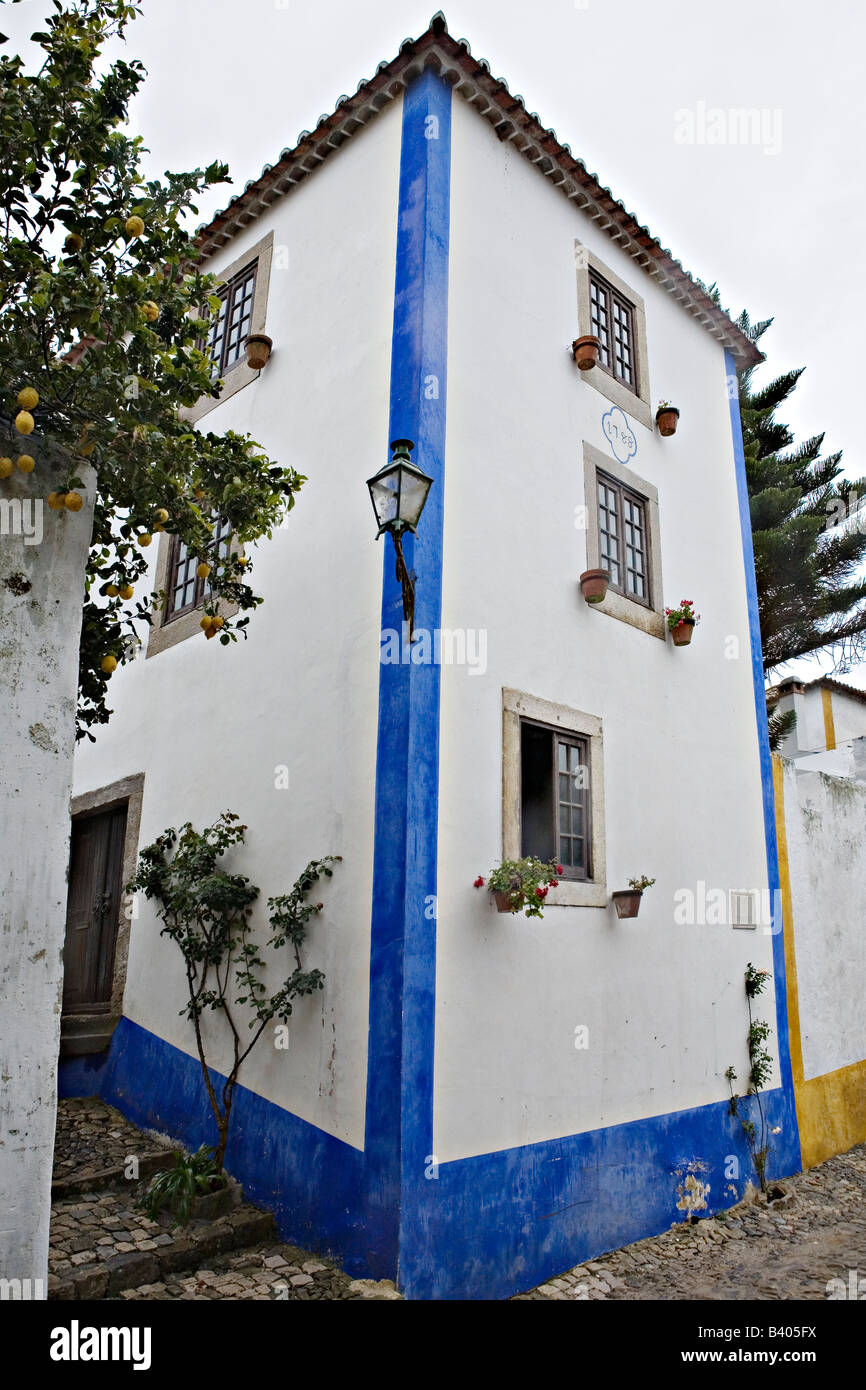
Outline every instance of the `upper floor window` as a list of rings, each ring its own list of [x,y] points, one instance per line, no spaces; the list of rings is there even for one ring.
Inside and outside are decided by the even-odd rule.
[[[634,306],[596,273],[590,269],[589,280],[591,330],[600,340],[599,364],[617,379],[633,390],[637,390]]]
[[[167,598],[164,622],[166,622],[192,611],[203,603],[210,587],[207,580],[198,576],[196,571],[200,561],[177,536],[172,536],[168,571]],[[231,532],[227,522],[219,517],[214,526],[214,555],[221,559],[229,554],[231,547]]]
[[[608,570],[611,576],[610,587],[641,603],[650,605],[649,547],[646,505],[646,499],[599,470],[597,478],[598,514],[600,567]]]
[[[212,375],[214,379],[222,377],[236,363],[244,359],[244,342],[252,331],[252,326],[257,270],[257,262],[253,261],[227,281],[218,291],[221,303],[219,312],[213,319],[207,341],[207,349],[212,359]]]
[[[654,425],[650,393],[650,372],[647,341],[646,310],[643,299],[633,285],[622,279],[590,249],[578,241],[575,245],[579,335],[592,334],[600,340],[598,366],[579,374],[579,379],[622,409],[631,420],[636,420],[650,430]]]

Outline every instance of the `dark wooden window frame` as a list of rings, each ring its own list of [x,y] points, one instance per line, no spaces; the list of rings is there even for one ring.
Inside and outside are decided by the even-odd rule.
[[[589,737],[559,728],[534,719],[520,717],[520,727],[529,726],[541,729],[551,735],[551,802],[550,811],[555,848],[554,861],[563,864],[563,872],[560,878],[584,882],[592,882],[593,868],[593,839],[591,781],[591,750]],[[558,753],[560,745],[579,749],[581,765],[589,769],[590,785],[581,789],[585,831],[585,846],[584,863],[580,866],[565,865],[559,856],[561,838]],[[523,830],[521,826],[521,847]],[[569,805],[578,804],[570,801]]]
[[[224,321],[219,353],[213,362],[212,375],[215,380],[222,378],[237,365],[246,361],[242,343],[252,330],[258,270],[258,258],[249,262],[215,291],[225,306],[225,313],[221,310],[213,323],[203,349],[210,352],[215,332],[220,323]],[[242,317],[247,321],[247,333],[240,332],[234,345],[237,349],[229,361],[232,318],[239,295],[249,283],[249,292],[245,296],[249,311]],[[211,318],[209,307],[203,317]]]
[[[629,600],[652,609],[652,563],[648,508],[648,499],[600,469],[596,469],[596,497],[598,493],[598,484],[602,483],[615,494],[617,501],[617,528],[618,561],[623,578],[623,583],[614,582],[612,577],[609,587]],[[625,499],[639,508],[641,515],[641,527],[644,543],[641,553],[644,561],[645,595],[640,595],[629,590],[624,583],[626,573],[625,546],[625,519],[623,503]],[[597,500],[598,516],[599,566],[605,568],[605,561],[600,501]]]
[[[182,543],[177,535],[171,535],[170,540],[170,552],[167,572],[166,601],[163,623],[166,624],[194,611],[204,603],[209,590],[208,580],[189,573],[189,567],[199,563],[197,557],[181,553]],[[223,529],[223,518],[218,518],[214,525],[214,542],[220,555],[224,554],[226,542],[231,546],[231,533]],[[192,600],[176,606],[175,598],[179,587],[185,591],[192,586]],[[186,568],[187,576],[182,584],[178,583],[181,565]]]
[[[639,378],[638,343],[635,319],[635,306],[612,286],[596,270],[589,268],[589,281],[591,322],[589,331],[598,335],[601,343],[598,367],[626,388],[639,396]],[[623,375],[617,368],[615,321],[614,309],[624,315],[627,327],[627,338],[631,369],[631,377]],[[592,293],[593,287],[604,300],[606,324],[602,333],[592,314]]]

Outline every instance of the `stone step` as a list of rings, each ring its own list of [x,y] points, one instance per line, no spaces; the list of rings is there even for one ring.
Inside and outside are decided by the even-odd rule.
[[[132,1180],[127,1177],[126,1165],[106,1168],[72,1175],[52,1181],[51,1190],[52,1204],[62,1198],[102,1191],[115,1186],[131,1187],[136,1181],[150,1178],[157,1172],[174,1166],[176,1151],[164,1148],[145,1153],[137,1157],[138,1169],[138,1179]]]
[[[84,1300],[116,1297],[124,1290],[166,1281],[167,1276],[199,1269],[208,1258],[257,1244],[273,1242],[278,1236],[273,1215],[244,1204],[216,1220],[191,1222],[187,1228],[164,1229],[148,1243],[152,1248],[126,1251],[106,1254],[106,1258],[85,1261],[69,1272],[49,1275],[48,1299],[53,1300]],[[59,1210],[75,1211],[74,1206],[59,1203]]]

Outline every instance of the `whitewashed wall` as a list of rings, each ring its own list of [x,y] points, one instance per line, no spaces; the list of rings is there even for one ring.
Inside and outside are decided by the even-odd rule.
[[[864,930],[864,845],[866,841],[866,784],[813,771],[801,771],[788,761],[784,763],[784,800],[805,1079],[810,1079],[866,1059],[866,1015],[862,1006],[866,988],[866,934]]]
[[[434,1147],[440,1162],[725,1099],[729,1064],[745,1076],[747,1016],[742,980],[746,961],[772,969],[770,934],[673,922],[674,893],[685,887],[767,887],[767,872],[743,562],[723,349],[491,128],[455,98],[454,117],[443,627],[487,630],[488,668],[484,677],[456,667],[443,670]],[[586,565],[585,536],[573,523],[584,498],[582,441],[610,453],[600,422],[610,403],[582,379],[566,350],[578,331],[574,239],[586,245],[646,300],[652,403],[664,394],[682,408],[679,432],[667,441],[635,423],[639,452],[627,465],[659,489],[665,604],[692,597],[703,617],[690,648],[682,651],[586,607],[577,580]],[[511,687],[603,718],[609,892],[641,873],[656,877],[635,922],[616,920],[612,909],[550,908],[541,922],[497,914],[471,882],[501,859],[502,687]],[[589,1050],[575,1049],[576,1026],[590,1029]],[[740,642],[737,659],[724,654],[730,637]],[[769,991],[764,1014],[775,1017]]]
[[[217,272],[273,228],[275,249],[266,316],[274,354],[262,376],[202,419],[201,429],[250,431],[273,457],[309,476],[286,527],[255,551],[253,583],[266,602],[252,615],[249,640],[227,648],[198,635],[118,673],[111,684],[115,718],[77,761],[75,792],[91,790],[130,773],[145,772],[140,843],[148,844],[166,827],[191,819],[199,828],[225,809],[236,810],[249,827],[246,851],[236,864],[268,895],[286,891],[309,859],[330,852],[344,856],[333,880],[320,894],[328,909],[313,925],[306,963],[326,971],[325,992],[300,1003],[292,1020],[288,1053],[261,1044],[242,1071],[242,1084],[357,1147],[363,1146],[382,560],[365,481],[387,458],[390,345],[392,326],[401,104],[398,100],[288,197],[277,202],[211,263]],[[132,930],[124,1011],[131,1019],[192,1055],[192,1032],[178,1015],[184,996],[179,953],[160,936],[152,908],[145,903]],[[275,790],[275,768],[289,767],[290,790]],[[288,268],[280,269],[279,247],[288,247]]]
[[[45,498],[65,483],[69,465],[50,461],[40,441],[30,445],[37,467],[27,478],[16,472],[2,487],[3,504],[27,503],[23,529],[16,530],[7,511],[0,540],[0,662],[3,717],[0,765],[0,1009],[2,1020],[0,1062],[0,1278],[41,1280],[43,1297],[47,1278],[50,1196],[55,1127],[69,841],[68,807],[73,773],[75,711],[84,573],[92,526],[92,471],[83,470],[85,505],[79,513],[49,511]]]

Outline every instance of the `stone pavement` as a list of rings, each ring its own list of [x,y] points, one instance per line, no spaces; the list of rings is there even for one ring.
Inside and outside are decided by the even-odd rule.
[[[533,1291],[516,1296],[520,1299],[593,1300],[827,1300],[831,1292],[843,1296],[837,1285],[828,1293],[828,1282],[838,1278],[849,1288],[851,1270],[861,1280],[866,1295],[866,1145],[862,1145],[816,1168],[782,1181],[785,1197],[769,1204],[760,1197],[713,1218],[700,1219],[696,1224],[680,1223],[664,1233],[575,1267]]]
[[[179,1300],[400,1299],[392,1283],[350,1279],[331,1259],[276,1241],[273,1218],[241,1202],[215,1220],[195,1220],[186,1230],[172,1229],[165,1214],[153,1223],[135,1208],[138,1185],[122,1178],[122,1167],[131,1155],[147,1156],[161,1166],[167,1159],[158,1137],[144,1135],[99,1101],[61,1101],[57,1174],[63,1178],[53,1205],[49,1297]],[[570,1269],[539,1287],[515,1296],[519,1300],[827,1300],[829,1280],[840,1280],[847,1289],[852,1270],[866,1292],[866,1144],[811,1170],[784,1180],[780,1199],[769,1203],[761,1196],[718,1216],[677,1223],[668,1231]],[[114,1179],[105,1173],[114,1164]]]

